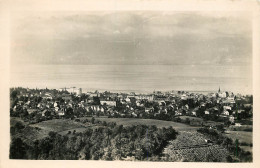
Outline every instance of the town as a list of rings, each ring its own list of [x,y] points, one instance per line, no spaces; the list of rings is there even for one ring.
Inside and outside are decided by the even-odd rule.
[[[253,110],[253,95],[247,95],[235,94],[231,92],[223,91],[219,87],[215,93],[192,93],[185,91],[167,91],[169,92],[154,91],[149,94],[137,94],[133,92],[127,93],[115,93],[107,91],[101,92],[97,91],[83,93],[81,88],[72,87],[68,88],[52,89],[39,89],[37,88],[33,89],[18,87],[10,89],[10,105],[11,127],[11,135],[15,137],[21,134],[21,130],[27,127],[33,128],[37,130],[44,129],[48,122],[55,121],[54,125],[60,122],[62,126],[71,122],[83,124],[84,129],[73,129],[78,127],[77,126],[66,129],[59,130],[61,135],[79,134],[85,131],[86,123],[92,124],[100,124],[107,127],[107,123],[116,122],[121,122],[122,125],[132,122],[132,125],[159,125],[163,122],[177,123],[187,125],[188,130],[183,130],[173,126],[172,128],[180,132],[180,136],[172,132],[172,136],[177,136],[177,140],[167,139],[168,140],[174,140],[170,144],[166,143],[160,147],[160,161],[167,155],[167,161],[176,161],[185,160],[186,154],[179,158],[177,154],[172,153],[176,149],[186,151],[187,144],[180,147],[177,147],[184,142],[178,138],[181,138],[192,141],[189,145],[188,149],[203,149],[213,142],[210,146],[216,153],[220,153],[224,156],[216,156],[215,160],[207,160],[206,161],[236,161],[236,154],[232,153],[235,147],[240,142],[241,151],[240,160],[247,158],[249,162],[252,158],[251,152],[252,150],[252,139],[240,141],[236,136],[237,132],[251,134],[252,138]],[[195,155],[186,159],[190,161],[204,161],[210,157],[208,155],[200,159],[198,153],[198,157],[194,158]],[[98,159],[113,160],[117,157],[106,159],[98,155],[89,159]],[[145,158],[145,153],[138,158],[135,153],[130,156],[135,156],[135,159],[140,160]],[[41,139],[47,136],[51,136],[50,131],[40,138]],[[213,145],[225,145],[220,149],[225,151],[218,152],[220,146]],[[232,147],[226,147],[229,139]],[[206,138],[199,138],[203,134],[207,134]],[[79,155],[75,158],[68,159],[79,159]],[[228,157],[228,152],[233,154]],[[153,123],[145,124],[145,121]],[[88,158],[84,154],[83,159]],[[187,131],[192,128],[194,131]],[[153,158],[150,160],[159,160]],[[119,158],[123,158],[120,154]],[[126,159],[129,155],[125,155]],[[225,156],[225,160],[221,159]],[[164,155],[161,154],[164,150]],[[191,139],[198,139],[196,141]]]
[[[11,88],[11,105],[10,114],[14,117],[20,117],[31,122],[37,122],[54,118],[70,118],[72,119],[85,116],[101,117],[128,118],[141,118],[167,120],[175,121],[180,120],[180,116],[192,116],[202,118],[207,121],[207,120],[221,122],[227,126],[232,124],[240,126],[245,120],[252,119],[253,113],[252,103],[253,99],[251,95],[243,96],[240,93],[235,95],[231,92],[221,92],[220,88],[216,93],[208,93],[207,95],[196,93],[190,93],[183,91],[162,92],[156,91],[150,94],[121,93],[114,93],[106,91],[102,93],[98,92],[99,91],[83,93],[81,88],[77,89],[75,87],[71,88],[63,88],[58,90],[54,89],[39,89]],[[191,122],[192,125],[199,125],[204,124],[201,122]]]

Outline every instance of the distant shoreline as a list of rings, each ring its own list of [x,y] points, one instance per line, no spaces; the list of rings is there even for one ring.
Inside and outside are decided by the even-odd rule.
[[[160,90],[149,91],[143,90],[123,90],[105,89],[87,88],[82,88],[82,93],[94,92],[96,91],[103,92],[108,91],[106,92],[119,93],[129,93],[133,92],[137,94],[151,94],[155,91],[159,91],[163,93],[168,92],[176,92],[181,91],[191,93],[197,93],[206,94],[211,93],[215,93],[219,92],[217,90],[213,91],[214,90],[209,91],[205,91],[197,90],[199,91],[193,90]],[[13,86],[9,88],[17,88],[17,87],[33,89],[46,89],[46,87],[37,87],[33,88],[31,87],[17,86]],[[55,88],[47,87],[47,89],[54,89],[58,90],[61,88]],[[254,95],[250,93],[246,93],[242,95]],[[234,94],[242,94],[242,93],[233,92]],[[72,87],[79,88],[81,87],[70,86]],[[227,92],[231,92],[233,91],[227,91]],[[66,87],[66,88],[70,88],[71,87]],[[226,91],[222,91],[222,92],[226,92]]]

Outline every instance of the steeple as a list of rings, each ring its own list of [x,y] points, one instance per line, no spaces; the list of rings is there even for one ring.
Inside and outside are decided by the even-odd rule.
[[[220,92],[220,85],[219,88],[218,92]]]

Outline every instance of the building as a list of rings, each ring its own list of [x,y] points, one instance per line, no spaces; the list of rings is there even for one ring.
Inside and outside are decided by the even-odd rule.
[[[80,88],[72,87],[68,88],[64,87],[66,88],[60,88],[59,91],[68,91],[68,92],[73,94],[80,95],[82,94],[82,88]]]
[[[223,106],[223,109],[226,110],[231,110],[233,109],[229,106]]]
[[[231,114],[227,111],[224,111],[223,114],[224,115],[228,116],[229,115]]]
[[[41,97],[44,99],[52,99],[52,94],[50,93],[45,93],[45,95]]]
[[[181,97],[182,100],[187,100],[188,98],[189,97],[185,94],[181,95]]]
[[[154,99],[154,95],[135,95],[137,96],[133,96],[138,100],[146,100],[153,101]]]
[[[232,123],[234,123],[235,119],[236,118],[232,115],[230,116],[229,117],[229,121]]]
[[[219,93],[219,97],[224,98],[228,97],[227,96],[226,92],[221,92],[223,93]]]
[[[62,99],[67,100],[72,100],[72,98],[70,94],[63,94],[62,97]]]
[[[82,88],[79,88],[75,91],[76,95],[80,95],[78,96],[82,95]]]
[[[196,116],[196,111],[193,111],[192,114],[192,116]]]
[[[101,103],[99,104],[103,105],[112,106],[116,106],[116,101],[108,101],[104,100],[106,101],[103,100],[99,102]]]
[[[209,115],[211,113],[208,111],[203,112],[206,114],[204,115]]]

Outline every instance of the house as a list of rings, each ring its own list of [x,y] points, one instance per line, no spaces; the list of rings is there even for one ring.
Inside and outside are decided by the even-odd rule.
[[[145,112],[148,113],[150,113],[154,111],[154,110],[153,106],[152,108],[145,108]]]
[[[133,96],[138,100],[146,100],[153,101],[154,99],[154,95],[144,95],[140,94],[140,95]]]
[[[219,93],[219,97],[224,98],[228,97],[227,96],[226,92],[221,92],[223,93]]]
[[[209,115],[211,113],[208,111],[203,112],[206,114],[204,115]]]
[[[231,96],[227,98],[227,100],[232,101],[236,100],[234,98],[234,96]]]
[[[63,111],[58,111],[58,116],[64,116],[65,114],[65,112]]]
[[[241,127],[242,126],[241,123],[235,123],[235,126]]]
[[[196,111],[193,111],[192,114],[192,116],[196,116]]]
[[[213,143],[211,140],[207,139],[205,139],[205,142],[208,143]]]
[[[182,100],[187,100],[188,98],[189,97],[185,94],[181,95],[181,97]]]
[[[100,97],[100,94],[98,93],[90,93],[89,96],[91,98],[96,97]]]
[[[43,110],[45,111],[42,111],[42,115],[44,118],[46,111],[47,113],[47,110]]]
[[[182,114],[182,112],[180,111],[175,111],[175,115],[177,116],[181,116]]]
[[[17,105],[18,104],[19,105],[23,105],[25,103],[22,101],[18,101]]]
[[[235,118],[232,114],[230,117],[229,115],[229,121],[232,123],[234,123]]]
[[[233,109],[229,106],[223,106],[223,109],[226,110],[230,110]]]
[[[58,103],[56,101],[54,104],[54,107],[57,107],[58,105]]]
[[[206,105],[203,101],[200,105],[200,107],[205,107]]]
[[[105,111],[104,107],[97,105],[92,105],[90,106],[86,106],[85,108],[87,112],[92,112],[90,111],[97,112],[104,112]]]
[[[160,113],[164,114],[168,114],[166,113],[168,112],[167,109],[162,109],[161,108]]]
[[[40,102],[37,106],[37,108],[42,108],[43,106]]]
[[[28,114],[30,114],[38,111],[36,110],[38,109],[27,109]]]
[[[56,110],[54,111],[59,111],[59,107],[56,106],[54,109]]]
[[[46,92],[44,96],[41,97],[44,99],[51,99],[52,101],[52,94],[47,92],[47,94]]]
[[[221,114],[228,116],[231,114],[227,111],[225,111]]]
[[[213,108],[214,112],[218,112],[220,110],[216,107]]]
[[[136,106],[141,107],[139,106],[143,106],[144,105],[140,103],[142,102],[138,101],[136,102]]]
[[[166,104],[167,103],[163,100],[158,100],[160,101],[156,101],[158,102],[160,106],[165,106]]]
[[[125,100],[127,102],[131,102],[131,100],[128,96]]]

